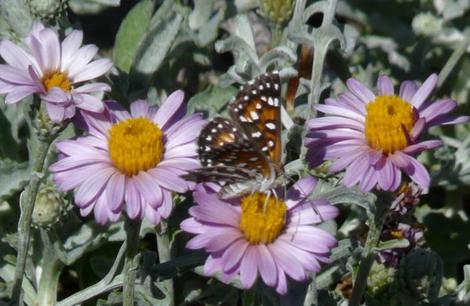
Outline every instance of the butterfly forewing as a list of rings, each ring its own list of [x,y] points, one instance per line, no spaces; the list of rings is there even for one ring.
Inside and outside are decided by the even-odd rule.
[[[233,176],[233,180],[242,180],[250,177],[250,172],[254,174],[259,173],[265,176],[269,175],[270,168],[268,162],[261,152],[252,146],[249,140],[230,120],[219,117],[217,117],[206,125],[201,132],[198,142],[198,152],[200,160],[204,170],[204,175],[200,176],[201,180],[206,181],[216,181],[223,178],[227,181],[227,177]]]
[[[233,119],[250,139],[257,149],[266,154],[275,165],[279,168],[281,161],[281,143],[280,100],[280,79],[278,73],[272,73],[270,74],[264,74],[243,86],[233,102],[229,105],[230,114]]]
[[[280,124],[280,79],[277,73],[263,74],[245,85],[230,104],[229,109],[232,120],[219,117],[215,118],[204,127],[200,134],[198,141],[198,152],[202,167],[182,176],[186,179],[198,182],[215,182],[223,187],[219,193],[222,197],[228,198],[257,190],[266,190],[271,188],[275,180],[276,170],[280,167],[281,153]]]

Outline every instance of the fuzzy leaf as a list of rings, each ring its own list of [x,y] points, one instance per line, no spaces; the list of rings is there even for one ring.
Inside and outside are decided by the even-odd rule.
[[[26,184],[31,176],[31,172],[29,168],[28,163],[20,163],[5,159],[6,160],[0,160],[0,199],[4,199],[10,196],[15,192],[23,188]]]
[[[229,87],[223,88],[216,86],[210,85],[208,88],[192,97],[188,102],[188,112],[191,113],[199,111],[207,112],[211,115],[221,112],[224,108],[229,100],[234,96],[237,91],[235,87],[231,86]]]
[[[405,248],[409,246],[410,244],[408,240],[406,239],[391,239],[393,240],[383,241],[379,242],[378,246],[374,249],[377,251],[379,251],[397,248]]]
[[[18,130],[18,126],[12,126],[12,122],[8,120],[8,114],[3,111],[0,111],[0,139],[2,140],[0,143],[0,158],[5,158],[16,159],[18,156],[18,145],[14,137],[15,133],[17,135]],[[1,104],[4,101],[0,101]],[[6,108],[5,111],[9,111]]]
[[[152,21],[152,27],[140,45],[135,58],[131,74],[135,85],[137,81],[146,83],[159,68],[163,62],[179,31],[183,19],[182,15],[174,11],[159,22],[154,25]]]
[[[201,27],[208,22],[209,19],[212,13],[213,6],[214,4],[214,0],[207,0],[203,1],[195,1],[194,4],[194,9],[190,15],[189,18],[189,25],[191,29],[197,29]]]
[[[131,10],[124,19],[120,26],[119,30],[116,36],[116,40],[113,53],[113,59],[116,66],[125,72],[129,72],[136,53],[141,42],[149,26],[154,6],[154,1],[150,0],[143,0],[145,1],[138,2]]]
[[[29,1],[21,0],[0,0],[0,12],[4,17],[13,31],[23,37],[27,35],[30,30],[32,26],[33,21],[31,15],[30,10],[27,3]]]

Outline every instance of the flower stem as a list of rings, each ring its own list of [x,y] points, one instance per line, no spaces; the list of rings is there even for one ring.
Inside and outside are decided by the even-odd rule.
[[[384,192],[377,194],[377,200],[375,204],[375,213],[369,215],[369,232],[361,256],[361,260],[354,284],[352,295],[349,306],[356,306],[360,305],[361,300],[367,285],[367,281],[368,275],[375,259],[376,253],[375,248],[379,241],[382,231],[383,226],[390,210],[390,206],[392,202],[392,194]]]
[[[318,290],[317,285],[315,281],[316,276],[315,273],[311,273],[313,274],[310,277],[312,280],[308,286],[307,291],[304,302],[303,306],[311,306],[318,305]]]
[[[449,58],[445,65],[439,74],[437,88],[441,88],[444,83],[447,79],[449,75],[458,63],[461,57],[465,54],[467,50],[470,45],[470,27],[467,27],[464,32],[465,35],[463,40],[457,47]]]
[[[39,139],[32,170],[32,173],[27,187],[20,198],[20,203],[21,211],[18,226],[18,252],[12,292],[12,300],[14,304],[23,305],[22,286],[26,262],[30,241],[32,214],[33,214],[36,198],[41,180],[44,175],[45,167],[44,167],[48,151],[54,137]]]
[[[134,290],[137,272],[139,266],[139,262],[140,258],[137,256],[138,252],[139,240],[139,236],[141,224],[141,220],[132,220],[126,216],[125,226],[126,236],[126,253],[124,269],[123,297],[123,306],[134,306]]]
[[[89,287],[78,292],[57,303],[56,306],[64,306],[80,304],[90,299],[106,292],[123,286],[123,274],[116,275],[117,270],[121,266],[123,258],[127,249],[127,245],[125,241],[121,247],[112,266],[106,275],[99,282],[94,284]]]
[[[160,231],[157,231],[157,242],[159,261],[161,263],[167,262],[171,260],[171,248],[169,236],[168,225],[163,219],[160,223]],[[170,277],[170,279],[162,281],[162,287],[166,296],[166,305],[170,306],[174,306],[175,303],[174,298],[174,290],[173,281]]]
[[[60,274],[64,265],[59,259],[53,247],[45,230],[41,229],[41,239],[44,245],[42,256],[43,262],[41,266],[42,269],[41,276],[39,283],[37,301],[37,305],[55,305],[57,298],[57,292]]]

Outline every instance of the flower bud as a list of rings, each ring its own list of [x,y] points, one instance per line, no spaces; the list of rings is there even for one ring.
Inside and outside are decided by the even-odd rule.
[[[64,1],[60,0],[31,0],[28,1],[30,8],[32,14],[40,19],[49,20],[55,18],[63,9]]]
[[[262,15],[266,18],[271,20],[272,22],[282,24],[286,22],[290,19],[293,10],[294,4],[294,0],[260,0],[260,7]]]
[[[39,227],[45,228],[50,227],[59,221],[61,216],[64,211],[64,206],[65,204],[60,194],[56,191],[52,185],[46,184],[48,185],[42,185],[37,195],[36,202],[33,213],[32,220],[33,224]]]

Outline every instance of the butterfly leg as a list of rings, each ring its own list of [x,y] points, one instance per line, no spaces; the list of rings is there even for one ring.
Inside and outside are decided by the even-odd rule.
[[[266,193],[266,195],[263,207],[263,212],[265,213],[266,211],[270,196],[271,196],[272,191],[270,190],[269,189]]]

